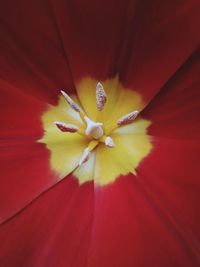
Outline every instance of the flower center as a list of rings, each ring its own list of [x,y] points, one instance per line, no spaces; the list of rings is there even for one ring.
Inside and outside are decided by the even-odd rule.
[[[42,116],[42,121],[44,129],[44,135],[38,142],[45,144],[50,153],[50,158],[49,158],[51,169],[58,174],[58,179],[62,179],[70,173],[77,178],[80,184],[94,179],[95,184],[104,185],[113,182],[117,177],[131,173],[136,176],[136,169],[140,163],[150,152],[152,148],[151,138],[147,133],[147,129],[151,122],[139,116],[138,110],[142,110],[144,106],[141,96],[132,89],[124,88],[117,77],[103,81],[105,91],[102,84],[93,79],[87,77],[76,83],[77,95],[69,96],[66,92],[62,91],[57,106],[49,106]]]
[[[62,95],[73,110],[77,112],[85,125],[85,130],[86,131],[82,132],[74,125],[67,124],[63,122],[54,122],[55,124],[61,131],[73,133],[77,132],[80,134],[84,135],[91,140],[88,146],[84,150],[78,164],[79,166],[88,161],[91,151],[96,148],[97,145],[101,142],[105,144],[109,148],[115,147],[115,143],[111,137],[104,134],[103,126],[103,122],[98,122],[91,120],[79,106],[78,104],[74,102],[70,96],[65,92],[61,90]],[[104,89],[102,84],[98,81],[96,88],[96,106],[100,116],[107,101],[107,96]],[[137,116],[139,112],[138,111],[134,111],[125,115],[118,119],[114,125],[108,125],[109,130],[110,134],[114,129],[130,124],[134,121]]]

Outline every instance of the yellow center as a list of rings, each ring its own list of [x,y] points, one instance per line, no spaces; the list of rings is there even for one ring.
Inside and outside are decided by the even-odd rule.
[[[98,185],[105,185],[115,181],[115,179],[121,175],[125,175],[129,173],[136,175],[136,169],[140,163],[150,152],[152,148],[151,138],[147,133],[147,129],[152,122],[144,119],[139,115],[132,123],[118,127],[116,123],[119,119],[135,110],[141,111],[144,106],[141,96],[135,91],[124,88],[117,78],[106,80],[102,82],[108,100],[102,110],[97,108],[96,97],[96,86],[98,81],[90,78],[85,78],[76,85],[77,91],[77,96],[70,96],[81,109],[79,113],[71,107],[61,95],[57,106],[49,106],[47,111],[42,115],[42,119],[44,130],[44,136],[38,141],[44,143],[50,151],[50,165],[53,170],[57,172],[59,179],[66,177],[70,172],[78,179],[80,184],[93,180]],[[63,122],[76,128],[76,132],[62,132],[56,126],[54,122]],[[109,144],[113,142],[114,146],[109,147],[106,142],[106,137]],[[89,151],[89,155],[83,163],[84,157]]]

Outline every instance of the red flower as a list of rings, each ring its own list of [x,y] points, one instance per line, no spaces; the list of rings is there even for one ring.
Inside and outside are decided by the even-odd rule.
[[[200,56],[199,47],[199,4],[197,0],[165,1],[109,1],[105,3],[90,1],[36,1],[7,1],[1,5],[0,16],[1,25],[0,32],[0,67],[1,150],[0,216],[1,220],[0,233],[1,246],[0,255],[0,266],[5,267],[85,267],[174,267],[195,267],[200,265],[200,215],[199,211],[200,189],[198,160],[200,144],[199,110],[200,102],[199,78]],[[72,174],[58,183],[58,174],[50,165],[51,153],[44,144],[38,142],[43,136],[44,132],[42,118],[49,104],[57,106],[60,88],[66,88],[69,94],[76,93],[77,84],[83,79],[89,76],[100,82],[117,76],[123,87],[138,91],[146,104],[141,114],[142,118],[152,122],[147,132],[152,138],[153,148],[137,167],[136,175],[130,174],[122,176],[106,186],[94,186],[92,181],[79,185],[77,178]]]

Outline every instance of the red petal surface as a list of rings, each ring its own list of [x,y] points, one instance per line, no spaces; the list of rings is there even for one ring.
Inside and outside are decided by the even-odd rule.
[[[200,261],[199,256],[199,245],[194,225],[185,224],[189,221],[187,216],[193,214],[194,219],[194,213],[197,212],[197,205],[194,209],[195,202],[199,197],[193,197],[188,205],[192,211],[188,212],[184,210],[184,203],[181,210],[177,210],[172,206],[179,201],[179,197],[182,199],[190,194],[180,197],[183,190],[178,190],[181,184],[171,184],[172,187],[171,192],[176,193],[174,197],[165,202],[162,196],[162,188],[157,195],[154,188],[155,180],[163,178],[167,184],[169,176],[162,176],[163,169],[159,176],[155,174],[153,186],[149,187],[146,178],[150,173],[154,173],[152,167],[155,169],[155,161],[145,173],[140,172],[137,178],[130,176],[126,178],[122,178],[113,185],[101,191],[97,192],[95,201],[94,222],[89,253],[88,266],[95,266],[99,267],[116,266],[137,267],[142,266],[146,267],[150,266],[169,267],[195,267],[199,266]],[[167,173],[172,175],[172,169]],[[169,185],[168,190],[171,190]],[[178,200],[175,203],[174,199]]]
[[[120,78],[124,84],[141,92],[146,101],[149,101],[187,59],[191,55],[198,45],[199,37],[199,24],[200,22],[198,14],[199,2],[195,0],[189,1],[166,1],[161,3],[160,1],[109,1],[104,4],[100,1],[63,1],[52,0],[52,11],[55,16],[65,48],[68,54],[69,62],[75,81],[87,75],[91,75],[100,80],[119,74]]]
[[[32,95],[46,102],[55,103],[58,93],[61,88],[72,89],[74,88],[70,68],[60,38],[59,33],[52,14],[48,1],[32,0],[27,2],[22,0],[18,2],[9,0],[1,4],[0,17],[1,24],[0,33],[0,49],[1,53],[0,60],[0,65],[1,69],[0,74],[0,79],[4,80],[23,91]]]
[[[198,156],[200,147],[200,143],[195,140],[188,141],[184,140],[176,140],[161,138],[155,138],[154,142],[155,146],[154,150],[150,156],[142,163],[138,171],[141,183],[141,184],[150,196],[151,201],[156,202],[160,212],[168,218],[182,238],[183,242],[187,243],[188,249],[200,256],[199,252],[200,233],[199,229],[200,217],[199,207],[200,197],[199,193],[200,187],[199,176],[200,176]]]
[[[167,84],[163,87],[161,91],[152,101],[143,112],[143,116],[150,119],[153,122],[149,129],[149,134],[153,136],[160,137],[175,139],[199,139],[200,133],[200,126],[199,122],[200,114],[200,80],[199,76],[200,64],[200,50],[197,50]]]
[[[68,178],[61,182],[48,192],[41,196],[31,205],[5,224],[1,226],[0,233],[0,239],[2,244],[0,252],[0,266],[5,267],[45,267],[58,267],[65,266],[81,267],[86,266],[87,257],[91,228],[93,209],[93,184],[86,184],[80,187],[74,179]]]
[[[200,37],[199,31],[200,19],[199,12],[200,4],[198,0],[186,1],[159,1],[138,1],[138,7],[136,11],[136,15],[133,21],[133,26],[134,31],[132,35],[132,42],[127,51],[131,50],[124,61],[123,71],[125,76],[124,80],[129,86],[134,87],[138,90],[141,91],[147,101],[153,97],[160,89],[173,75],[176,71],[191,55],[198,46]]]
[[[1,174],[0,195],[0,221],[2,221],[14,214],[42,192],[56,182],[57,182],[56,175],[50,170],[49,163],[49,153],[43,144],[37,143],[37,140],[42,136],[43,132],[40,119],[41,114],[45,111],[46,105],[28,94],[23,93],[18,89],[9,85],[5,82],[0,81],[1,92],[0,105],[2,111],[0,126],[0,149]]]
[[[93,186],[90,182],[79,188],[73,178],[66,179],[41,196],[24,210],[0,228],[0,239],[3,244],[0,254],[0,263],[6,267],[24,266],[29,267],[35,266],[40,267],[68,266],[77,267],[108,267],[112,266],[125,267],[139,266],[186,267],[199,267],[199,260],[197,236],[192,232],[195,228],[190,224],[185,224],[188,222],[187,211],[182,210],[183,214],[173,205],[178,203],[183,190],[178,191],[180,184],[173,183],[170,189],[172,193],[176,193],[176,203],[173,196],[167,202],[161,191],[157,191],[146,179],[149,172],[136,178],[132,176],[120,178],[115,184],[95,192],[95,200],[93,194]]]

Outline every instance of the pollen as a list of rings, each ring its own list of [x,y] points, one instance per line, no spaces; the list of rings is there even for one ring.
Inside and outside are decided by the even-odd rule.
[[[54,123],[58,128],[59,129],[64,132],[67,132],[74,133],[78,131],[78,127],[74,125],[65,123],[63,122],[54,122]]]
[[[125,115],[118,120],[117,123],[118,126],[122,126],[130,124],[135,120],[139,113],[138,111],[134,111],[130,113]]]
[[[68,97],[68,94],[62,90],[60,91],[63,96],[67,102],[71,107],[71,108],[77,112],[80,112],[80,108],[79,107],[70,97],[69,95]]]
[[[110,148],[116,147],[115,146],[115,144],[113,140],[110,136],[107,136],[105,139],[105,145]]]
[[[102,84],[99,82],[98,81],[96,88],[96,101],[97,109],[100,111],[102,111],[105,104],[107,100],[107,97],[104,89]]]

